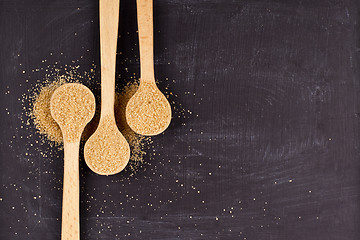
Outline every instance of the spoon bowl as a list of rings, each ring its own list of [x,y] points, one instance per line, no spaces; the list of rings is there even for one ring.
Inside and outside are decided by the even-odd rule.
[[[169,125],[171,121],[171,106],[166,98],[156,86],[155,82],[142,81],[136,93],[132,96],[127,105],[126,110],[126,118],[129,125],[132,130],[139,134],[148,136],[157,135],[164,131]]]
[[[118,128],[115,122],[115,119],[108,115],[100,119],[99,125],[95,132],[88,140],[85,145],[84,150],[84,157],[87,164],[90,169],[96,173],[100,175],[112,175],[121,172],[125,168],[128,163],[130,156],[130,148],[128,143],[125,138],[121,133]]]
[[[55,90],[51,98],[50,103],[50,108],[51,114],[53,118],[58,124],[62,131],[63,136],[65,141],[69,142],[73,142],[79,140],[84,129],[87,124],[93,117],[95,113],[95,98],[92,92],[88,88],[83,85],[76,83],[69,83],[61,86]]]

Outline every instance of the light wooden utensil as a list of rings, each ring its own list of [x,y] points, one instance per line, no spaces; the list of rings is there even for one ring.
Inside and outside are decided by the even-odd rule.
[[[84,157],[87,164],[91,170],[101,175],[110,175],[115,174],[123,170],[129,161],[130,155],[130,147],[126,140],[117,127],[114,112],[115,86],[115,76],[116,56],[118,33],[119,9],[119,0],[99,0],[100,20],[100,43],[101,65],[101,113],[98,127],[92,136],[87,141],[84,148]]]
[[[80,139],[84,129],[88,122],[93,118],[95,111],[95,98],[91,91],[83,85],[74,83],[61,85],[52,95],[50,103],[51,115],[60,127],[63,135],[64,145],[64,166],[63,189],[62,216],[61,239],[64,240],[80,240],[79,208],[79,151]]]
[[[137,0],[137,8],[138,30],[139,38],[141,73],[139,89],[129,101],[126,108],[126,118],[128,123],[132,130],[139,134],[148,136],[160,134],[162,132],[169,126],[171,119],[171,106],[166,98],[157,87],[155,82],[153,48],[153,0]]]

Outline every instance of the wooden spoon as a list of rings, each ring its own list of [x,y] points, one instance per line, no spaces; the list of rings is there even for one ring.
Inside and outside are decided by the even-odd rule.
[[[91,91],[83,85],[75,83],[71,83],[69,84],[65,84],[56,89],[51,98],[50,105],[51,115],[60,127],[63,135],[64,145],[64,166],[63,189],[62,217],[61,240],[80,240],[79,207],[79,151],[80,139],[83,131],[88,122],[91,120],[95,112],[95,98]]]
[[[126,108],[126,118],[129,125],[132,130],[139,134],[148,136],[160,134],[162,132],[169,126],[171,119],[171,106],[166,98],[156,86],[154,72],[153,45],[153,0],[137,0],[137,8],[138,28],[140,52],[141,75],[139,88],[129,101]]]
[[[115,120],[114,110],[115,88],[115,68],[118,33],[119,9],[119,0],[99,0],[100,16],[100,42],[101,64],[101,113],[98,127],[92,136],[87,141],[84,148],[84,157],[87,164],[91,170],[101,175],[110,175],[115,174],[123,170],[129,161],[130,155],[130,147],[126,140],[117,127]]]

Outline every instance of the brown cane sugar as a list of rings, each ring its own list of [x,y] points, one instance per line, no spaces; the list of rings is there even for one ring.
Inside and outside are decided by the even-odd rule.
[[[98,129],[95,132],[87,141],[84,150],[84,154],[87,165],[95,172],[102,175],[110,175],[115,174],[123,170],[126,166],[129,160],[130,155],[129,146],[125,138],[121,134],[117,128],[116,124],[113,119],[110,115],[106,115],[100,122]]]
[[[60,87],[52,94],[50,108],[52,117],[54,118],[61,128],[64,139],[69,142],[74,142],[79,141],[84,128],[86,125],[92,118],[95,112],[95,100],[94,96],[90,90],[83,85],[76,83],[68,83],[70,84],[65,84]]]
[[[126,85],[120,93],[116,93],[115,98],[115,117],[117,125],[123,135],[128,142],[131,150],[130,160],[128,165],[131,170],[135,171],[143,161],[143,159],[146,154],[144,150],[151,141],[150,137],[146,137],[142,135],[137,134],[131,129],[126,121],[126,115],[125,117],[126,107],[128,102],[133,95],[134,95],[138,88],[138,82],[134,82]]]
[[[61,75],[59,76],[53,77],[53,79],[46,80],[44,84],[38,86],[34,91],[38,93],[30,99],[32,107],[29,114],[34,124],[41,136],[44,136],[43,141],[45,142],[54,143],[57,145],[61,145],[63,141],[61,129],[52,117],[50,111],[50,100],[53,93],[57,88],[66,83],[75,82],[75,79],[79,77],[75,75]],[[117,126],[128,142],[130,147],[131,153],[128,165],[128,168],[133,172],[135,172],[144,160],[146,153],[144,150],[148,148],[151,143],[151,138],[140,135],[134,132],[127,124],[125,114],[126,106],[128,101],[138,89],[138,82],[133,81],[118,91],[115,96],[115,115]],[[97,104],[95,116],[91,122],[86,127],[82,136],[82,140],[85,141],[91,136],[96,129],[99,121],[100,104]]]
[[[59,144],[63,141],[61,129],[51,115],[50,108],[50,100],[52,95],[56,89],[65,83],[68,82],[66,78],[61,76],[56,78],[56,80],[44,86],[40,86],[40,90],[38,94],[33,98],[33,103],[32,110],[30,113],[30,115],[33,120],[35,126],[41,134],[45,135],[49,140]]]
[[[126,119],[131,129],[140,134],[150,136],[159,134],[165,130],[169,126],[171,119],[171,108],[169,103],[165,96],[160,92],[155,83],[151,82],[141,82],[138,91],[134,95],[129,101],[127,106],[126,115]]]

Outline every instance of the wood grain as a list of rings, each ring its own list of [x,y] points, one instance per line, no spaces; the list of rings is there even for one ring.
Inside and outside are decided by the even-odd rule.
[[[153,46],[154,45],[153,38],[153,0],[137,0],[137,17],[138,25],[139,45],[140,57],[141,81],[153,82],[155,83],[154,67],[154,63]]]
[[[64,164],[63,193],[62,216],[61,239],[64,240],[80,240],[80,211],[79,213],[80,205],[80,195],[79,166],[79,155],[80,141],[76,142],[70,142],[64,141]]]
[[[116,57],[116,53],[118,34],[119,10],[119,0],[100,0],[99,3],[100,31],[100,43],[101,65],[101,115],[104,116],[109,115],[114,119],[114,110],[115,88],[115,75]]]

